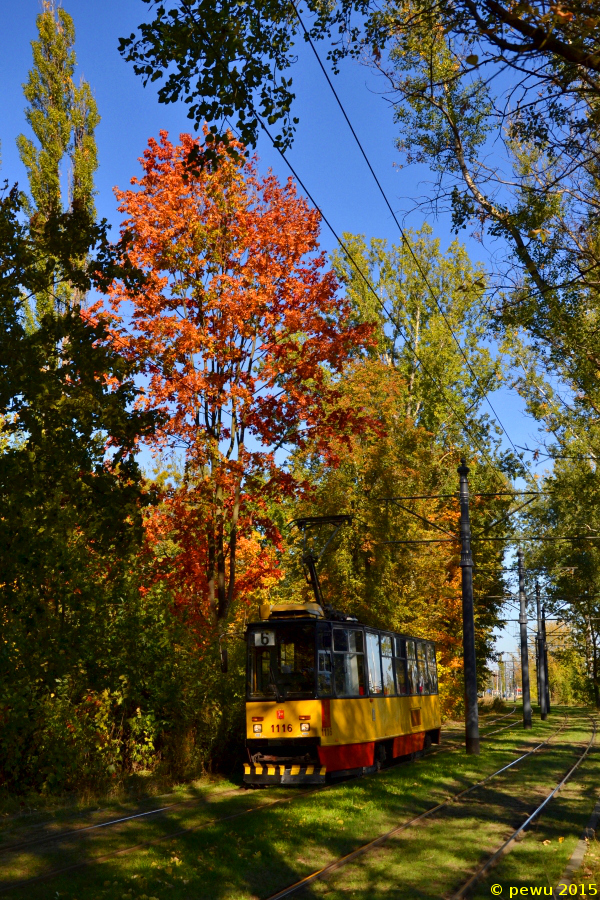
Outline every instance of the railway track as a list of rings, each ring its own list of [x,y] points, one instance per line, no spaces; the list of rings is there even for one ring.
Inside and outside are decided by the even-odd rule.
[[[517,707],[516,708],[516,704],[511,711],[496,718],[488,722],[483,723],[481,727],[486,727],[511,716],[515,715]]]
[[[93,832],[157,815],[161,815],[186,807],[200,806],[207,801],[203,798],[192,798],[167,805],[106,820],[102,822],[61,831],[41,837],[34,837],[11,844],[0,845],[0,857],[17,853],[37,847],[76,838],[84,837]],[[278,803],[289,802],[313,793],[334,789],[335,783],[322,787],[301,791],[296,790],[286,797],[253,807],[237,815],[243,815],[266,808]],[[424,752],[426,757],[442,752],[450,752],[462,748],[462,743],[445,743],[437,747]],[[230,790],[219,792],[219,798],[238,795],[245,789],[235,788]],[[481,737],[485,739],[519,724],[515,722]],[[394,764],[393,767],[409,764],[413,760],[403,760]],[[373,773],[362,777],[374,777],[380,773]],[[38,830],[44,825],[36,825],[34,830]]]
[[[57,823],[58,814],[67,812],[67,819],[79,819],[112,810],[109,806],[81,810],[75,809],[69,813],[70,807],[60,807],[56,809],[53,817],[28,825],[31,831],[38,830]],[[40,811],[29,807],[28,811],[4,815],[0,819],[0,830],[4,827],[15,823],[19,824],[30,818],[40,815]],[[488,728],[497,722],[515,715],[516,705],[512,710],[505,714],[480,724],[480,729]],[[156,812],[179,805],[178,803],[146,811],[150,813]],[[161,796],[166,797],[172,796],[172,791]],[[143,798],[138,802],[142,803],[151,798]],[[0,843],[0,853],[2,848]]]
[[[596,736],[597,724],[593,719],[592,733],[587,746],[576,761],[559,782],[547,795],[544,799],[522,824],[518,826],[494,853],[489,856],[457,891],[452,895],[451,900],[463,900],[468,894],[487,874],[514,846],[521,834],[530,827],[554,797],[564,786],[581,764],[591,750]]]
[[[335,860],[318,870],[269,896],[266,900],[281,900],[299,893],[318,880],[324,880],[347,865],[372,852],[403,832],[434,816],[480,788],[546,747],[553,738],[567,726],[566,719],[555,732],[534,748],[493,773],[436,805],[365,844],[348,854]],[[522,832],[538,817],[545,807],[581,764],[591,749],[596,733],[595,721],[589,743],[576,762],[561,779],[544,800],[510,836],[502,845],[464,884],[452,897],[452,900],[462,900],[468,893],[485,875],[499,859],[509,851]]]
[[[6,884],[0,887],[0,894],[40,882],[127,854],[132,853],[193,832],[238,819],[274,806],[293,802],[309,795],[331,790],[339,785],[334,784],[301,791],[295,791],[290,795],[274,799],[231,814],[212,818],[191,827],[177,829],[156,838],[142,841],[68,865],[55,868],[38,876]],[[154,809],[115,818],[92,825],[60,832],[56,834],[19,842],[0,849],[0,859],[16,855],[20,852],[30,853],[67,840],[76,840],[94,833],[122,825],[160,815],[168,816],[172,811],[186,807],[199,807],[206,798],[196,798],[167,805]],[[447,743],[425,752],[426,756],[463,749],[462,743],[451,744]],[[218,799],[242,794],[239,788],[219,792]],[[494,734],[519,725],[518,720],[496,730]],[[411,760],[407,760],[394,764],[393,768],[404,765],[409,765]],[[380,773],[374,773],[364,777],[370,779],[389,770],[385,769]],[[498,718],[503,719],[513,714],[510,713]],[[544,740],[542,746],[549,742]],[[510,768],[514,763],[504,768]]]
[[[309,795],[325,792],[337,788],[337,783],[301,791],[295,790],[292,794],[266,802],[259,803],[249,808],[228,815],[212,818],[191,827],[178,829],[153,839],[143,841],[69,865],[60,867],[35,877],[13,882],[0,887],[0,894],[30,885],[98,863],[152,846],[192,832],[230,821],[283,804],[293,802]],[[148,819],[154,815],[167,815],[174,810],[186,807],[196,807],[202,805],[203,799],[191,799],[136,813],[107,820],[96,824],[18,842],[0,848],[0,861],[23,852],[27,853],[66,841],[78,840],[97,832],[140,820]],[[425,752],[425,757],[442,752],[452,752],[462,748],[462,744],[458,743],[454,745],[445,744]],[[219,798],[242,794],[240,788],[219,792]],[[405,760],[389,768],[410,765],[411,760]],[[367,779],[373,778],[389,769],[363,777]],[[503,727],[500,731],[517,726],[518,722]]]
[[[64,829],[39,837],[38,832],[45,827],[54,825],[56,820],[48,820],[29,827],[35,835],[11,844],[3,843],[0,835],[0,856],[16,853],[36,847],[75,838],[83,837],[90,833],[134,821],[166,814],[176,809],[203,805],[207,798],[191,798],[177,802],[108,819],[97,823]],[[425,755],[431,755],[441,752],[453,751],[462,747],[462,742],[445,741],[438,747],[426,751]],[[512,711],[485,723],[482,728],[486,728],[515,714],[516,706]],[[100,808],[75,814],[72,818],[79,818],[105,812],[109,808]],[[516,721],[494,731],[482,735],[482,740],[520,724]],[[277,802],[294,799],[315,792],[309,790],[300,792],[296,791],[287,798],[278,798]],[[240,794],[240,787],[218,793],[219,798]],[[330,785],[315,790],[327,790],[335,785]],[[394,765],[402,765],[410,761],[403,761]],[[255,809],[263,808],[263,803]]]

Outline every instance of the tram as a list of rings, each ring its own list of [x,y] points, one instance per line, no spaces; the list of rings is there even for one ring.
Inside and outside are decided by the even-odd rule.
[[[246,631],[247,657],[246,738],[248,761],[244,767],[244,780],[248,785],[322,783],[333,778],[372,772],[385,763],[439,743],[441,726],[435,646],[431,641],[363,626],[356,618],[331,611],[314,601],[295,605],[261,605],[261,621],[249,624]]]

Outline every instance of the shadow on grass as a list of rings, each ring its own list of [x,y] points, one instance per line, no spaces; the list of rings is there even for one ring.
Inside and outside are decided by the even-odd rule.
[[[289,789],[238,793],[218,798],[213,791],[197,791],[195,807],[181,807],[165,816],[139,820],[106,831],[98,830],[85,837],[25,853],[8,868],[3,857],[0,886],[7,886],[19,877],[28,877],[152,839],[161,842],[19,890],[12,889],[2,897],[53,898],[76,900],[110,900],[129,898],[244,900],[264,898],[426,809],[450,793],[458,791],[514,757],[515,742],[538,741],[556,728],[555,717],[550,723],[537,724],[533,734],[503,734],[477,758],[455,753],[440,754],[409,766],[388,770],[379,776],[350,782],[254,813],[239,815],[267,800],[292,794]],[[441,897],[441,882],[459,879],[467,866],[475,864],[506,824],[502,816],[503,795],[488,788],[485,804],[499,807],[495,833],[486,832],[469,812],[454,807],[433,826],[414,828],[394,844],[393,859],[386,847],[351,869],[360,875],[356,897]],[[333,896],[334,882],[310,888],[314,896]],[[523,814],[525,798],[517,798],[511,816]],[[351,882],[339,890],[347,899],[354,889]],[[564,768],[568,748],[555,764]],[[174,835],[186,827],[194,830]],[[474,840],[464,838],[474,831]]]

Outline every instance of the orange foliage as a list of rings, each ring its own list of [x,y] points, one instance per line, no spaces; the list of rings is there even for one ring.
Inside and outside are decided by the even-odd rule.
[[[352,325],[349,304],[339,297],[335,274],[324,271],[324,254],[318,252],[319,217],[296,192],[291,179],[283,187],[272,174],[260,179],[253,161],[236,161],[220,149],[220,164],[216,168],[207,163],[192,175],[185,162],[195,147],[202,161],[203,146],[188,134],[175,147],[163,131],[158,142],[152,138],[142,159],[143,177],[131,179],[136,189],[116,192],[125,220],[122,228],[132,235],[131,261],[148,275],[144,292],[131,294],[124,285],[114,284],[111,294],[114,311],[127,316],[128,328],[119,328],[127,352],[141,361],[147,382],[143,403],[164,413],[155,449],[167,447],[184,453],[185,482],[169,496],[167,507],[152,518],[148,533],[161,541],[170,527],[177,548],[170,562],[179,600],[201,620],[221,621],[228,615],[236,593],[246,592],[272,574],[272,560],[265,564],[256,531],[277,542],[277,533],[269,523],[265,505],[269,499],[294,495],[303,488],[281,461],[284,452],[305,446],[309,438],[333,462],[329,446],[333,435],[343,438],[358,428],[363,414],[339,401],[338,377],[347,358],[361,352],[371,338],[371,326]],[[239,542],[244,564],[239,582],[235,577]]]

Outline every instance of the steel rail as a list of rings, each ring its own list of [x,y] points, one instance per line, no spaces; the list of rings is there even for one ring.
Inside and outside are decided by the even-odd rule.
[[[74,837],[78,837],[88,832],[134,820],[166,812],[179,807],[203,803],[203,798],[192,798],[180,802],[142,812],[137,813],[78,828],[74,828],[69,831],[63,831],[43,837],[0,846],[0,856],[13,853],[43,844],[65,840]],[[239,792],[239,788],[223,792],[218,796],[226,796]]]
[[[565,720],[558,729],[543,742],[539,744],[534,748],[488,776],[415,817],[383,834],[353,851],[270,896],[265,900],[282,900],[303,889],[315,881],[326,877],[330,874],[385,843],[390,839],[448,806],[452,803],[470,793],[519,763],[548,744],[550,740],[563,730],[567,723],[567,716]]]
[[[50,843],[57,843],[73,837],[77,838],[89,832],[162,813],[184,806],[201,805],[204,798],[190,798],[190,799],[158,808],[110,820],[96,824],[59,832],[55,834],[23,841],[14,844],[0,845],[0,856],[12,854],[37,846]],[[283,802],[287,800],[294,800],[316,792],[322,792],[338,786],[339,782],[302,791],[297,791],[285,798],[277,798],[276,802]],[[433,755],[437,752],[457,749],[458,745],[450,745],[426,751],[425,756]],[[219,793],[219,797],[224,797],[234,794],[239,794],[241,789],[237,788]],[[268,803],[259,805],[243,812],[243,814],[253,811],[257,811],[270,805]],[[394,768],[414,760],[401,760],[388,768]],[[369,775],[360,777],[370,777],[380,772],[376,772]]]
[[[164,806],[95,824],[78,828],[73,828],[69,831],[62,831],[56,834],[30,840],[24,840],[17,843],[3,845],[0,838],[0,855],[15,853],[28,848],[42,844],[56,842],[92,831],[107,827],[111,827],[126,822],[163,813],[182,806],[196,805],[202,803],[203,798],[192,798]],[[432,755],[438,752],[457,749],[460,745],[451,744],[447,746],[442,746],[435,750],[426,751],[426,755]],[[480,727],[485,728],[515,713],[516,705],[511,712],[486,723]],[[54,824],[56,820],[48,820],[31,826],[31,830],[39,830],[49,825]],[[73,814],[77,817],[96,814],[108,808],[101,808]],[[220,797],[238,793],[239,789],[237,788],[219,793]],[[306,792],[296,793],[295,796],[303,796]],[[500,729],[490,734],[495,734],[504,729]],[[327,788],[336,786],[329,784]]]
[[[481,735],[480,740],[486,740],[492,736],[506,730],[514,727],[518,727],[521,721],[520,718],[515,721],[511,722],[504,726],[493,731]],[[513,715],[516,713],[512,712],[505,715],[480,726],[480,730],[488,727],[503,719]],[[451,746],[452,749],[459,749],[460,747],[464,747],[464,740],[461,739],[457,742],[453,740],[451,744],[445,745],[446,747]]]
[[[495,723],[511,716],[515,714],[517,709],[516,704],[511,711],[488,722],[483,723],[481,727],[487,727],[487,725],[495,724]]]
[[[541,813],[546,806],[562,788],[587,756],[591,749],[596,735],[597,723],[594,719],[592,733],[587,746],[573,766],[569,770],[559,783],[546,797],[542,802],[512,834],[501,846],[451,897],[451,900],[462,900],[473,887],[477,885],[488,872],[512,849],[518,838]]]
[[[286,802],[291,802],[315,793],[323,793],[339,785],[331,784],[300,792],[296,792],[290,796],[261,804],[228,816],[220,817],[152,839],[121,849],[86,860],[27,879],[15,882],[9,885],[0,886],[0,894],[44,881],[56,876],[70,872],[151,846],[173,838],[228,821]],[[564,724],[544,742],[534,749],[494,774],[498,774],[505,769],[509,768],[547,743],[564,728]],[[462,743],[426,751],[425,758],[440,752],[450,752],[462,748]],[[407,759],[388,767],[393,768],[412,763],[413,759]],[[68,835],[55,835],[47,840],[60,840]],[[363,777],[369,777],[382,774],[389,769],[385,769]],[[69,832],[70,836],[77,836],[84,828]],[[124,820],[123,819],[103,823],[107,826]],[[23,850],[38,842],[29,842]],[[466,794],[477,786],[466,789]],[[124,819],[129,820],[137,816]]]
[[[191,798],[173,804],[126,816],[91,825],[60,832],[54,834],[4,845],[0,844],[0,856],[16,853],[43,844],[60,842],[69,838],[78,837],[92,831],[167,812],[179,807],[201,805],[205,798]],[[296,791],[287,798],[277,798],[277,803],[286,800],[293,800],[317,792],[329,790],[338,786],[339,782],[300,792]],[[454,743],[425,751],[425,757],[441,752],[453,751],[460,748],[461,744]],[[240,787],[219,793],[218,798],[240,793]],[[395,768],[414,761],[410,759],[394,763],[381,771],[386,771],[390,768]],[[33,827],[37,829],[53,823],[51,821]],[[269,804],[260,804],[253,809],[259,810]],[[374,772],[362,777],[371,777],[381,772]],[[98,812],[103,810],[92,810]]]
[[[494,735],[511,728],[517,727],[521,724],[521,720],[517,718],[517,720],[488,733],[481,736],[481,740],[486,740]]]
[[[168,811],[180,806],[200,805],[202,800],[191,800],[175,804],[146,812],[108,821],[91,826],[84,827],[34,840],[8,846],[0,849],[0,856],[16,853],[38,845],[62,841],[70,838],[77,837],[90,831],[113,826],[133,820]],[[195,830],[220,821],[224,821],[262,809],[278,803],[285,802],[324,790],[321,785],[316,788],[300,792],[246,809],[238,813],[216,819],[212,819],[189,830]],[[241,793],[239,788],[219,794],[223,796]],[[327,785],[326,789],[335,785]],[[1,893],[4,888],[0,888]]]
[[[19,852],[41,844],[64,841],[68,838],[77,837],[90,831],[112,826],[151,815],[169,811],[177,807],[202,804],[202,799],[190,799],[156,809],[76,829],[37,839],[0,847],[0,856]],[[321,793],[337,787],[344,781],[331,784],[318,786],[309,790],[295,791],[291,795],[252,807],[230,816],[217,818],[185,830],[197,830],[204,827],[264,809],[277,803],[290,802],[315,793]],[[459,749],[461,745],[449,745],[425,751],[424,757],[434,755],[439,752],[447,752]],[[414,759],[407,759],[395,763],[383,770],[371,773],[365,776],[356,776],[366,778],[381,774],[391,768],[397,768],[411,763]],[[233,794],[239,794],[240,788],[219,793],[219,798]],[[94,858],[86,863],[107,858],[103,856]],[[0,887],[0,894],[4,891],[6,887]],[[129,849],[137,849],[137,845],[131,848],[126,848],[125,852]],[[167,839],[169,835],[157,840]]]
[[[144,841],[132,846],[88,859],[32,878],[19,881],[0,887],[0,894],[38,883],[53,877],[80,869],[163,842],[214,825],[234,820],[251,813],[293,800],[301,796],[319,792],[322,787],[289,797],[281,798],[226,816],[215,818],[191,827],[176,830],[168,834]]]

